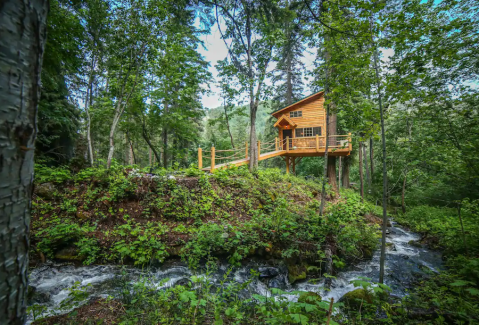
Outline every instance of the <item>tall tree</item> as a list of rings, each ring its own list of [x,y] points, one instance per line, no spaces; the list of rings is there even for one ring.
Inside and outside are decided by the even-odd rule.
[[[19,1],[3,0],[0,6],[0,100],[2,107],[0,114],[0,243],[2,250],[0,257],[0,324],[24,325],[26,318],[26,301],[30,212],[33,175],[34,141],[37,134],[36,117],[40,96],[40,79],[43,54],[46,37],[46,21],[48,9],[48,1],[32,0],[19,5]]]
[[[268,65],[272,59],[273,48],[275,44],[274,32],[277,28],[278,20],[282,17],[275,3],[267,1],[253,1],[249,0],[241,1],[222,0],[214,2],[215,10],[217,24],[227,47],[234,69],[231,69],[237,77],[243,92],[247,94],[249,104],[250,126],[249,168],[254,171],[258,166],[258,159],[256,127],[256,116],[259,105],[265,93],[265,83]],[[226,25],[226,29],[223,33],[220,18]],[[231,43],[226,42],[231,38]]]

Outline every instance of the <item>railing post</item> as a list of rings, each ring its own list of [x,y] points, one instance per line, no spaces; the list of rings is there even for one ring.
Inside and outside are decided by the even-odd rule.
[[[210,172],[214,172],[213,171],[215,167],[215,147],[212,147],[211,150],[211,165]]]
[[[319,136],[320,135],[316,134],[316,152],[319,152]]]
[[[352,145],[351,132],[349,132],[348,135],[349,151],[352,151]]]
[[[278,151],[278,139],[276,136],[275,141],[275,151]]]
[[[246,140],[245,145],[245,159],[248,159],[248,143]]]
[[[200,169],[201,171],[203,163],[202,162],[202,149],[200,146],[198,149],[198,169]]]
[[[286,151],[289,152],[289,136],[287,136],[286,139]]]
[[[258,159],[261,153],[261,141],[258,140],[257,143],[258,157]]]

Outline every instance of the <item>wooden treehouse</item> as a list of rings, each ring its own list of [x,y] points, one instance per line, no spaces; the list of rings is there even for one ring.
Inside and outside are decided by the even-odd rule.
[[[303,157],[324,156],[326,149],[326,141],[328,141],[328,155],[335,156],[348,156],[352,151],[351,134],[345,135],[327,135],[326,120],[326,113],[324,107],[324,92],[318,92],[272,113],[277,120],[274,125],[278,130],[278,137],[273,141],[265,143],[257,142],[259,161],[279,156],[285,160],[288,174],[291,166],[294,174],[296,166]],[[201,170],[210,171],[219,168],[249,164],[248,149],[247,141],[244,147],[226,150],[216,150],[213,146],[210,151],[203,151],[200,147],[198,151],[198,165]],[[209,160],[210,163],[208,167],[203,166],[203,160]]]

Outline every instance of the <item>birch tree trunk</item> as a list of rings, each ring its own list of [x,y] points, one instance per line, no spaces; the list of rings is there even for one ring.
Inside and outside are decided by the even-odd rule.
[[[46,36],[46,19],[48,11],[48,1],[36,0],[1,0],[0,5],[0,169],[0,300],[0,324],[24,324],[26,320],[26,299],[30,214],[33,173],[34,143],[36,136],[36,115],[40,94],[40,80],[43,52]]]
[[[363,146],[362,141],[359,141],[359,166],[360,184],[360,194],[362,199],[364,199],[364,188],[363,169]]]
[[[368,166],[368,157],[367,153],[366,142],[364,142],[363,145],[363,152],[364,166],[366,177],[366,181],[368,185],[368,190],[370,194],[371,188],[371,183],[370,170]]]

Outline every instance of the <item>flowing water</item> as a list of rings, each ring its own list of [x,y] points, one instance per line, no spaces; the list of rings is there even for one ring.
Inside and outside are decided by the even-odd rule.
[[[45,307],[46,312],[64,313],[69,309],[61,309],[61,304],[69,296],[70,290],[75,284],[79,283],[80,288],[89,285],[88,292],[91,297],[104,297],[117,294],[119,283],[119,276],[127,277],[129,283],[133,283],[145,278],[159,289],[187,283],[193,274],[186,266],[178,262],[167,262],[162,267],[145,271],[131,267],[127,268],[118,266],[88,266],[76,267],[72,265],[46,264],[32,270],[29,279],[33,291],[30,303]],[[325,299],[335,298],[335,302],[346,293],[356,288],[349,281],[364,277],[369,278],[377,283],[379,276],[379,263],[380,251],[376,250],[372,259],[363,261],[339,273],[332,282],[330,291],[325,291],[322,282],[313,284],[306,281],[290,285],[288,281],[287,269],[284,265],[276,267],[270,265],[265,261],[253,261],[242,267],[233,269],[228,278],[241,283],[249,279],[251,269],[257,270],[260,274],[258,279],[252,280],[248,292],[271,296],[270,289],[274,287],[287,291],[292,291],[296,290],[317,292]],[[389,229],[387,240],[390,244],[387,249],[385,283],[393,289],[392,293],[397,296],[404,296],[418,278],[422,276],[427,272],[437,272],[441,265],[441,254],[409,243],[420,239],[419,235],[405,230],[393,224]],[[215,285],[219,285],[229,270],[228,264],[221,264],[218,269],[208,275],[208,279]],[[290,295],[289,299],[295,299],[295,295]]]

